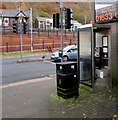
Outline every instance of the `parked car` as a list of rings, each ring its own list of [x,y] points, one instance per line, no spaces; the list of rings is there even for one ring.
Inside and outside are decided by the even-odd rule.
[[[73,60],[77,60],[77,45],[70,45],[66,47],[63,49],[63,59],[64,61]],[[59,51],[57,51],[51,54],[51,60],[56,61],[61,60],[61,57],[59,57]]]

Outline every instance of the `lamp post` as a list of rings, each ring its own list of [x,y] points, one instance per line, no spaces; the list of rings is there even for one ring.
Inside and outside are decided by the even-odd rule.
[[[30,20],[31,32],[31,52],[33,52],[33,46],[32,33],[32,8],[30,6]]]

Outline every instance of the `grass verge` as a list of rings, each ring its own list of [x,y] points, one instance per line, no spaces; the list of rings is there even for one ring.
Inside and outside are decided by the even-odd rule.
[[[0,53],[0,55],[18,55],[22,53],[19,52],[12,52],[8,53],[6,52],[2,52],[4,53]],[[28,51],[23,51],[22,54],[26,54],[37,53],[42,53],[44,52],[40,52],[34,51],[32,52]]]

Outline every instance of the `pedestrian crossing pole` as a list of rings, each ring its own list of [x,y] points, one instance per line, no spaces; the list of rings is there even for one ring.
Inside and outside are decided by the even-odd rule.
[[[19,28],[18,33],[20,32],[20,50],[21,62],[22,60],[22,31],[21,26],[22,28],[21,24],[22,20],[22,16],[19,16],[18,25],[18,30]],[[19,10],[19,14],[21,10],[20,7],[21,5],[18,6]]]
[[[60,16],[61,22],[60,26],[61,32],[60,38],[61,44],[61,50],[62,54],[61,58],[61,62],[63,62],[63,2],[60,2]]]

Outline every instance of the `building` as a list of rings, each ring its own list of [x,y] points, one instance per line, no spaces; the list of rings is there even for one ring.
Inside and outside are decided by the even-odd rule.
[[[72,28],[70,29],[77,30],[81,25],[82,24],[77,21],[73,20],[72,20]]]
[[[20,17],[20,21],[28,23],[29,22],[30,12],[31,11],[25,11],[13,10],[1,9],[1,16],[2,16],[0,21],[0,25],[7,26],[13,26],[11,25],[15,22],[18,22]]]
[[[96,81],[101,81],[107,84],[107,86],[111,86],[110,87],[115,84],[116,86],[118,83],[118,78],[117,73],[118,69],[117,64],[118,59],[117,55],[118,45],[118,2],[117,2],[113,4],[103,8],[97,9],[95,15],[95,21],[93,25],[94,38],[95,54],[95,73],[97,77],[96,76]]]
[[[117,77],[118,65],[117,63],[118,59],[117,55],[118,47],[118,4],[117,2],[113,4],[103,8],[97,9],[95,12],[94,23],[92,24],[84,25],[80,27],[79,26],[78,35],[78,66],[80,73],[80,77],[83,76],[83,81],[80,80],[80,82],[93,88],[94,84],[108,87],[112,87],[114,85],[118,85],[118,75]],[[92,75],[87,79],[84,77],[89,75]],[[85,67],[86,63],[91,63],[86,66]],[[87,73],[91,73],[89,74],[87,75]]]
[[[48,29],[52,29],[53,27],[53,19],[52,18],[40,17],[36,17],[35,22],[35,27],[37,28]]]
[[[40,17],[36,17],[35,22],[35,26],[36,28],[49,29],[53,29],[53,19],[51,18]],[[76,30],[80,25],[81,27],[81,23],[78,22],[74,20],[72,20],[72,25],[71,29],[74,30]],[[65,23],[65,20],[63,20],[63,23]]]

